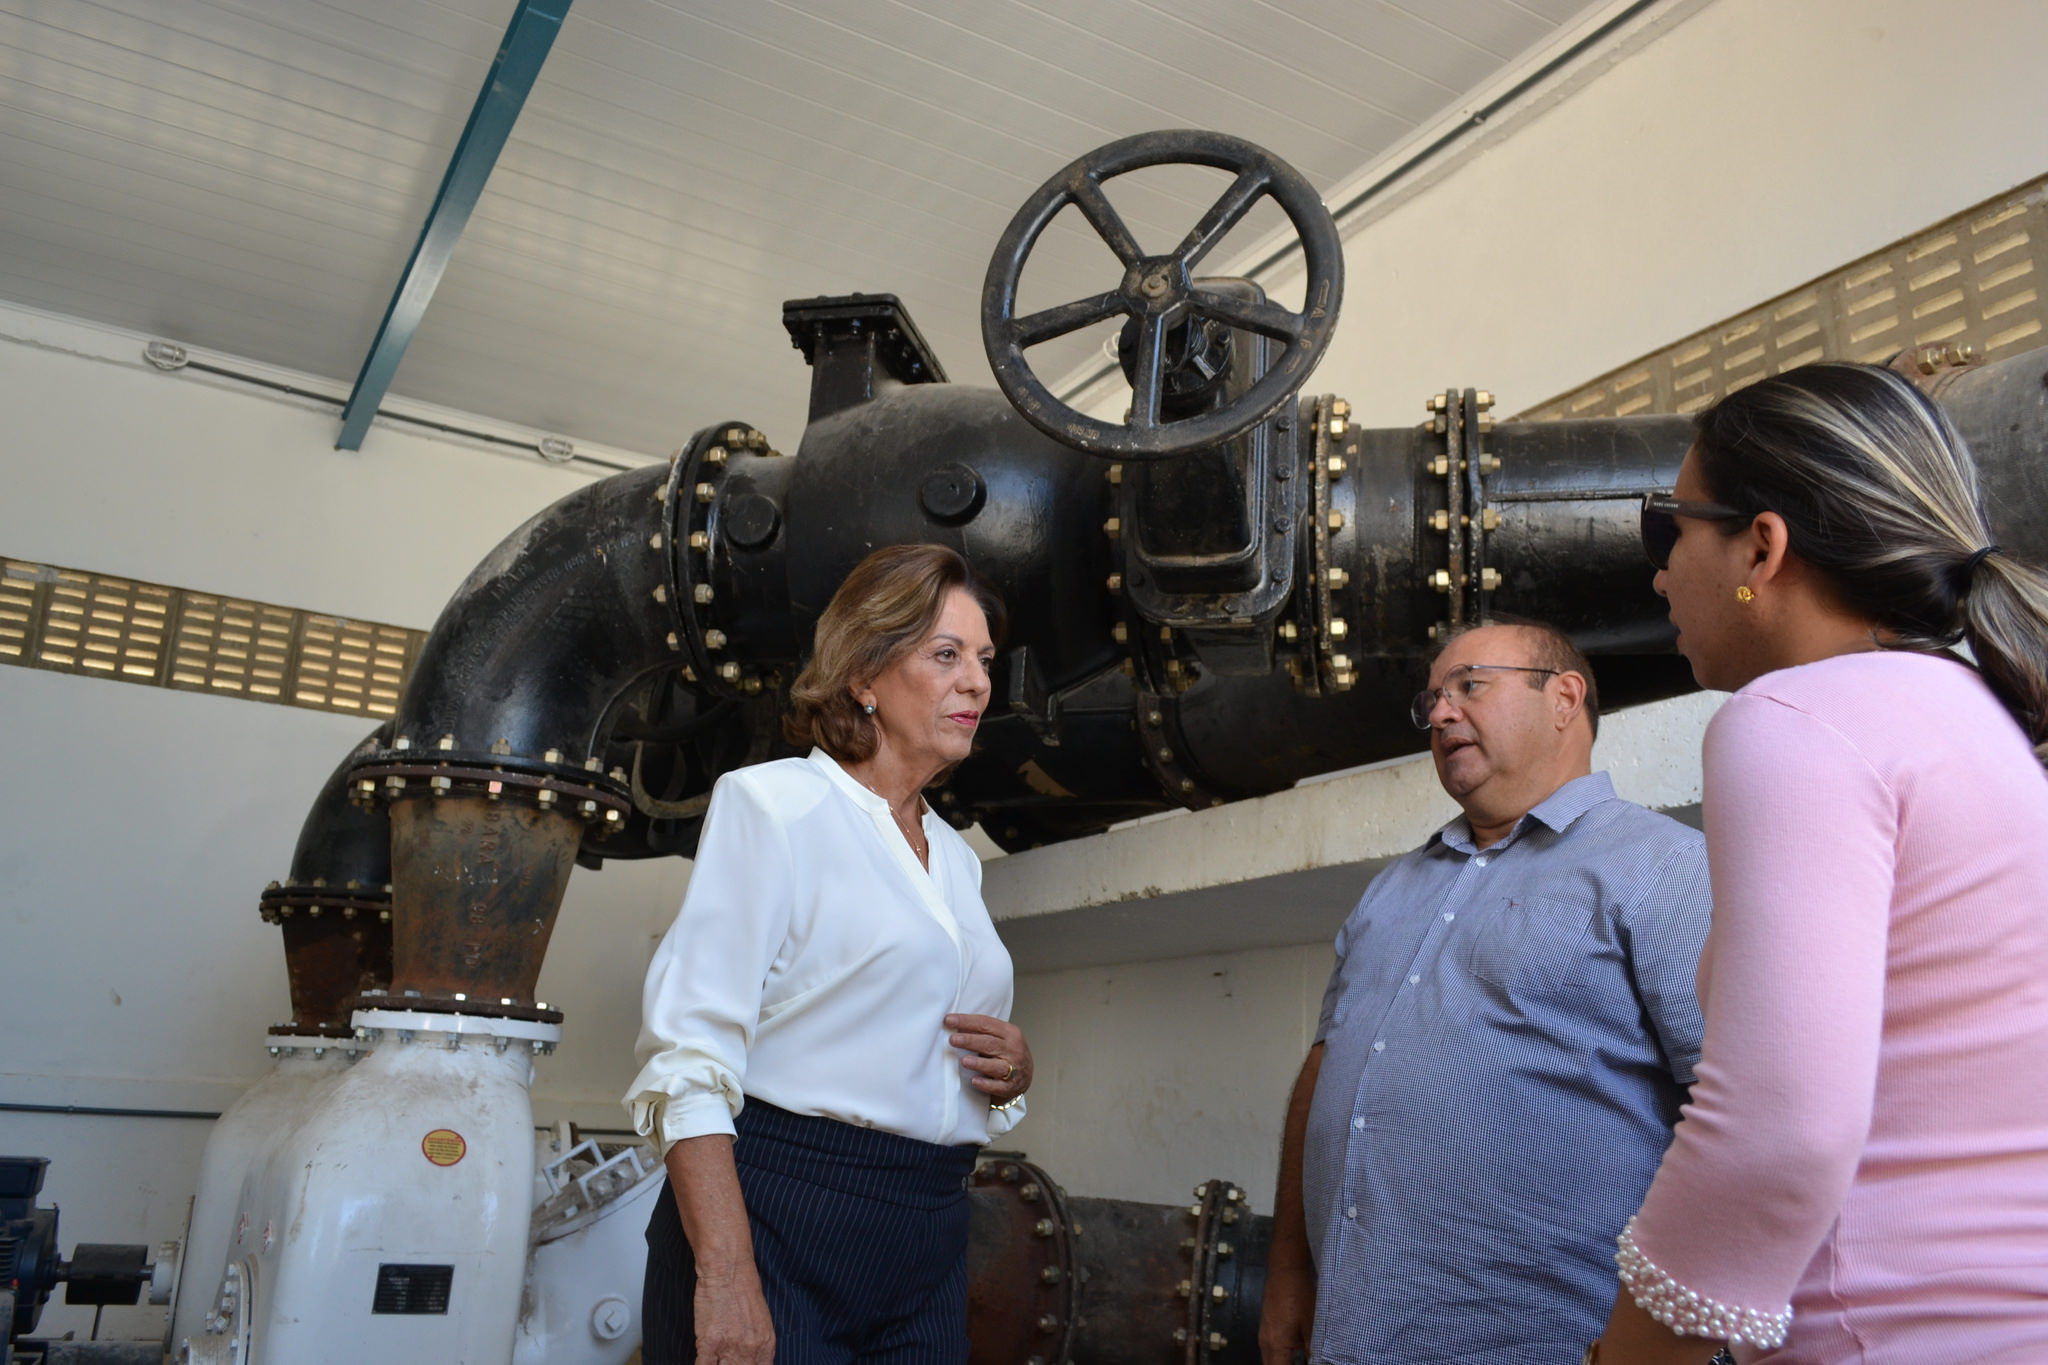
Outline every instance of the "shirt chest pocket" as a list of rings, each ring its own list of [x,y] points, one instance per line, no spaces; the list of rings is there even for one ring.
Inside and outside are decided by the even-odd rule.
[[[1509,898],[1497,903],[1471,939],[1463,956],[1470,973],[1491,985],[1521,994],[1559,990],[1567,985],[1584,950],[1594,908],[1591,904],[1536,898]]]

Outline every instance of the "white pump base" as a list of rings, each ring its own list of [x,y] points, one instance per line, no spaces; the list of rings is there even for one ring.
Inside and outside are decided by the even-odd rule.
[[[180,1359],[199,1365],[357,1365],[367,1359],[401,1365],[508,1365],[526,1278],[535,1163],[530,1094],[533,1056],[560,1040],[554,1025],[457,1015],[366,1009],[353,1020],[369,1052],[316,1090],[298,1109],[295,1123],[248,1172],[229,1234],[224,1271],[200,1331],[178,1339]]]

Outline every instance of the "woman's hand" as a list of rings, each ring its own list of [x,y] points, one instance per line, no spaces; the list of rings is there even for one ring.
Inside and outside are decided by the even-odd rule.
[[[951,1014],[944,1017],[951,1045],[963,1051],[962,1066],[973,1074],[969,1084],[989,1096],[993,1104],[1006,1104],[1023,1095],[1030,1087],[1033,1071],[1032,1055],[1020,1028],[1007,1021],[980,1014]]]
[[[752,1266],[746,1266],[743,1273],[721,1282],[710,1279],[700,1269],[694,1294],[695,1335],[698,1365],[774,1365],[775,1333],[760,1282]]]

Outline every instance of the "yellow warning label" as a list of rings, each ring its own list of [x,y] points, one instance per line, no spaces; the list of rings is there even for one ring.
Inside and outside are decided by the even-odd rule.
[[[421,1147],[424,1155],[434,1165],[444,1167],[453,1166],[462,1160],[466,1153],[466,1142],[459,1133],[445,1128],[431,1131],[422,1139]]]

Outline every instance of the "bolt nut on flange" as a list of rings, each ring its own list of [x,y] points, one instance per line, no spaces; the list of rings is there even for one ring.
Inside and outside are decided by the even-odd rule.
[[[1119,517],[1110,517],[1104,522],[1103,527],[1104,534],[1113,540],[1121,535],[1121,522]]]

